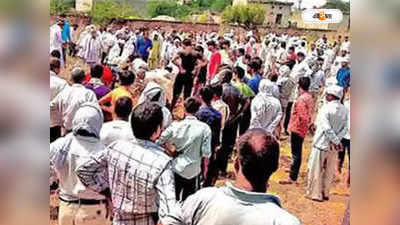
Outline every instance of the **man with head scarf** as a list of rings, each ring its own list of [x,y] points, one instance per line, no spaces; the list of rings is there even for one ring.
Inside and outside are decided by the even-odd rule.
[[[271,135],[275,134],[276,128],[277,128],[282,117],[282,110],[281,105],[278,99],[273,96],[273,91],[274,85],[271,81],[267,79],[260,80],[259,92],[253,100],[251,104],[251,114],[250,129],[255,128],[260,128],[265,130],[271,134]]]
[[[326,88],[326,103],[321,108],[318,113],[316,121],[316,129],[312,145],[312,149],[308,164],[308,180],[306,197],[315,201],[320,201],[329,200],[329,190],[334,177],[337,156],[337,152],[342,149],[341,141],[346,134],[348,129],[347,119],[348,115],[345,106],[339,102],[343,96],[343,88],[337,85],[333,85]]]
[[[103,114],[98,104],[92,103],[84,103],[77,111],[72,123],[72,132],[50,144],[50,166],[57,176],[60,186],[60,195],[59,224],[64,225],[77,224],[75,225],[94,224],[109,224],[106,216],[107,214],[105,197],[84,186],[78,178],[75,172],[76,169],[90,158],[90,156],[104,150],[105,146],[100,141],[99,136],[103,121]]]
[[[138,104],[140,104],[144,102],[153,102],[157,103],[162,107],[163,117],[163,128],[167,128],[172,122],[172,116],[171,112],[167,109],[166,104],[166,100],[165,91],[163,87],[158,84],[154,82],[149,82],[146,86],[144,90],[142,92],[139,98]]]

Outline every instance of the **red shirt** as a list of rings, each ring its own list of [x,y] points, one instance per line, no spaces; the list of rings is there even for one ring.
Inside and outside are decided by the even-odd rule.
[[[217,51],[211,55],[211,56],[209,64],[209,71],[208,69],[209,74],[208,77],[210,81],[216,73],[217,74],[219,67],[221,64],[222,59],[221,54]]]
[[[297,56],[295,52],[292,52],[290,55],[289,59],[292,60],[296,60],[297,58]]]
[[[312,96],[310,92],[306,92],[299,96],[297,100],[294,104],[291,115],[289,125],[289,131],[295,133],[304,138],[306,136],[312,122],[313,106],[313,100]]]
[[[109,68],[104,65],[103,66],[103,72],[102,81],[106,86],[110,86],[112,83],[114,79],[112,72]],[[91,78],[91,75],[89,74],[87,74],[84,82],[85,84],[89,82]]]

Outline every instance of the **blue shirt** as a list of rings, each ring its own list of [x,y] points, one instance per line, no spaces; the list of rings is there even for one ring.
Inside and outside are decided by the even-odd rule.
[[[63,42],[69,42],[70,40],[70,26],[69,22],[65,21],[64,24],[62,31],[62,38]]]
[[[198,111],[195,116],[201,121],[207,124],[211,128],[212,136],[212,146],[213,148],[219,145],[221,125],[221,121],[222,117],[221,113],[215,109],[209,106],[202,106]]]
[[[257,94],[259,90],[259,84],[262,78],[259,74],[257,74],[251,78],[248,82],[247,85],[252,89],[255,94]]]
[[[339,69],[338,74],[337,72],[337,77],[338,85],[342,87],[343,89],[347,89],[350,85],[350,69],[348,66],[347,68],[343,68]]]
[[[149,56],[149,52],[146,50],[150,47],[151,48],[153,47],[152,42],[150,39],[144,39],[142,35],[137,41],[136,46],[138,50],[139,55],[142,56],[147,57]]]

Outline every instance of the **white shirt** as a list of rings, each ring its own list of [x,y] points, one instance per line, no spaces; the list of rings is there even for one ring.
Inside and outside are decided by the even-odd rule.
[[[74,84],[65,88],[50,102],[50,109],[51,113],[55,112],[61,114],[62,118],[63,125],[66,130],[72,130],[72,121],[74,117],[76,112],[83,103],[90,102],[94,102],[98,104],[98,102],[95,94],[92,90],[86,89],[83,85],[79,84]]]
[[[100,139],[101,143],[107,146],[113,142],[119,140],[132,141],[130,140],[136,139],[135,138],[132,131],[131,124],[127,121],[119,120],[115,120],[103,124],[102,128],[100,132]]]
[[[349,99],[344,102],[344,106],[345,106],[348,117],[347,118],[347,131],[345,136],[343,137],[346,139],[350,140],[350,114],[351,116],[350,111],[350,99]]]
[[[67,82],[63,79],[59,77],[52,71],[50,71],[50,103],[65,87],[69,86]],[[50,127],[59,126],[61,125],[61,116],[55,112],[50,112]]]
[[[320,109],[317,116],[316,123],[316,129],[315,134],[313,140],[313,146],[321,150],[328,150],[330,142],[335,144],[339,144],[348,131],[348,114],[346,109],[344,105],[339,102],[339,100],[335,100],[330,102],[325,103]]]

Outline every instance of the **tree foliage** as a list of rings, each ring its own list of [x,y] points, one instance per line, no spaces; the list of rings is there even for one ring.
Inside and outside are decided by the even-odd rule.
[[[339,9],[343,12],[348,13],[350,12],[350,2],[345,2],[341,0],[328,0],[326,4],[325,3],[324,8],[333,9]]]
[[[113,19],[129,19],[138,18],[137,14],[132,6],[127,4],[118,2],[111,0],[98,0],[100,1],[95,1],[92,9],[90,13],[90,17],[91,17],[93,22],[97,24],[100,24],[108,22],[112,20]]]
[[[224,23],[236,23],[247,28],[251,28],[255,25],[260,25],[264,23],[265,19],[265,8],[262,6],[255,4],[250,4],[248,5],[237,5],[228,7],[224,10],[222,15],[222,19]]]
[[[50,0],[50,14],[64,14],[70,11],[71,8],[74,8],[75,4],[75,1],[71,0]]]

